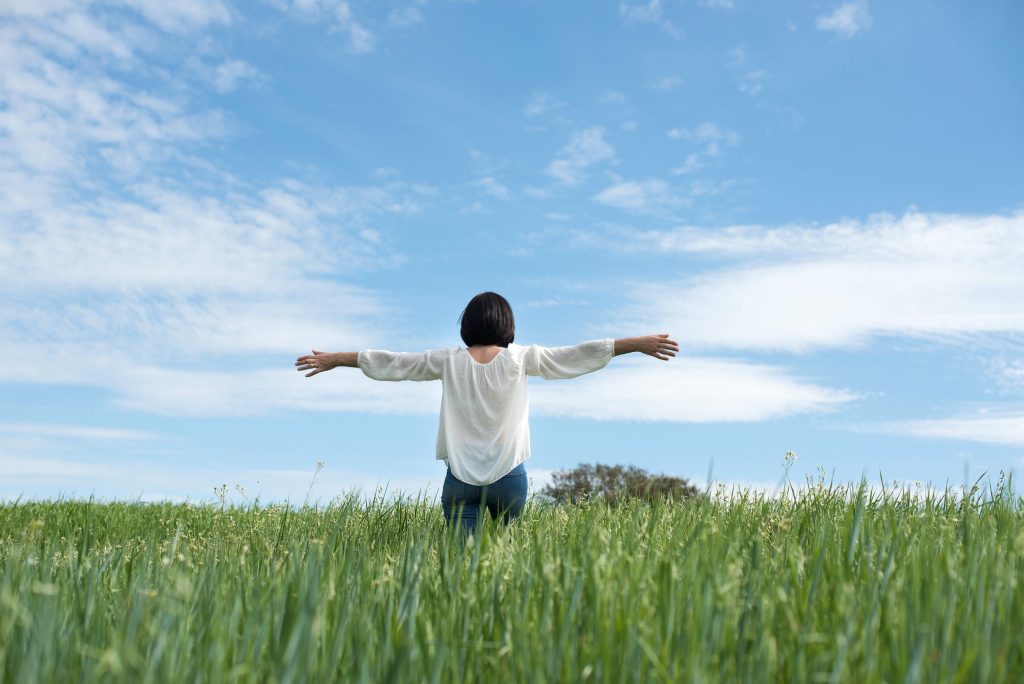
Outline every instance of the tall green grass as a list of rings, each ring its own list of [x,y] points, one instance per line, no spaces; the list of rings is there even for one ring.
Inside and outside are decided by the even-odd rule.
[[[908,491],[818,485],[779,499],[746,491],[676,503],[629,503],[610,510],[598,502],[571,508],[532,507],[505,533],[489,527],[468,546],[447,534],[437,506],[425,501],[343,500],[324,508],[64,502],[0,504],[0,680],[5,682],[66,681],[194,682],[415,681],[764,681],[1011,682],[1024,680],[1024,505],[1003,488],[983,497],[976,490],[916,496]]]

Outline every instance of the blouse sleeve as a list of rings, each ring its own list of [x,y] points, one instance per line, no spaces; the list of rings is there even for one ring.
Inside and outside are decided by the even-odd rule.
[[[538,345],[527,346],[524,356],[524,364],[527,375],[540,376],[547,379],[563,379],[572,378],[598,370],[606,366],[614,355],[614,338],[607,338],[584,342],[573,346],[557,347],[545,347]]]
[[[380,350],[368,350],[360,351],[357,356],[357,365],[366,376],[376,380],[391,381],[411,380],[418,381],[437,380],[441,378],[445,352],[444,348],[417,353],[395,352]]]

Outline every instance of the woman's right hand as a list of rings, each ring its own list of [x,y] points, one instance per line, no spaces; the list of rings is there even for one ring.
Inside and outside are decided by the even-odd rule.
[[[320,351],[312,350],[312,354],[298,357],[295,363],[297,371],[311,370],[304,377],[309,377],[321,372],[329,370],[337,366],[335,354]]]
[[[669,334],[665,333],[624,339],[615,341],[615,355],[636,351],[640,352],[658,359],[667,361],[679,352],[679,343],[669,338]]]

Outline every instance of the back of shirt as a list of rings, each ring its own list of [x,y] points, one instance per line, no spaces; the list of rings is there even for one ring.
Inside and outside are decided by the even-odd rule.
[[[453,348],[445,361],[442,373],[442,401],[437,441],[437,458],[447,461],[455,478],[471,484],[487,484],[500,478],[529,456],[528,404],[526,375],[522,355],[514,344],[509,346],[485,364],[476,361],[464,347]]]
[[[530,437],[528,419],[527,377],[531,375],[552,379],[571,378],[603,368],[614,355],[614,339],[607,338],[564,347],[527,346],[511,344],[486,363],[476,362],[465,347],[453,347],[418,353],[398,353],[376,350],[359,352],[357,364],[368,377],[381,380],[442,380],[442,399],[435,457],[446,461],[454,476],[466,483],[484,485],[498,480],[530,456]]]

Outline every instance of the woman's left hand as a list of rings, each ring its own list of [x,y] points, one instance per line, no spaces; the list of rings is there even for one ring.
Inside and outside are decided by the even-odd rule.
[[[338,365],[335,360],[335,355],[331,353],[314,350],[312,350],[312,354],[301,356],[297,359],[295,364],[298,371],[310,370],[304,377],[309,377],[321,372],[330,370]]]

